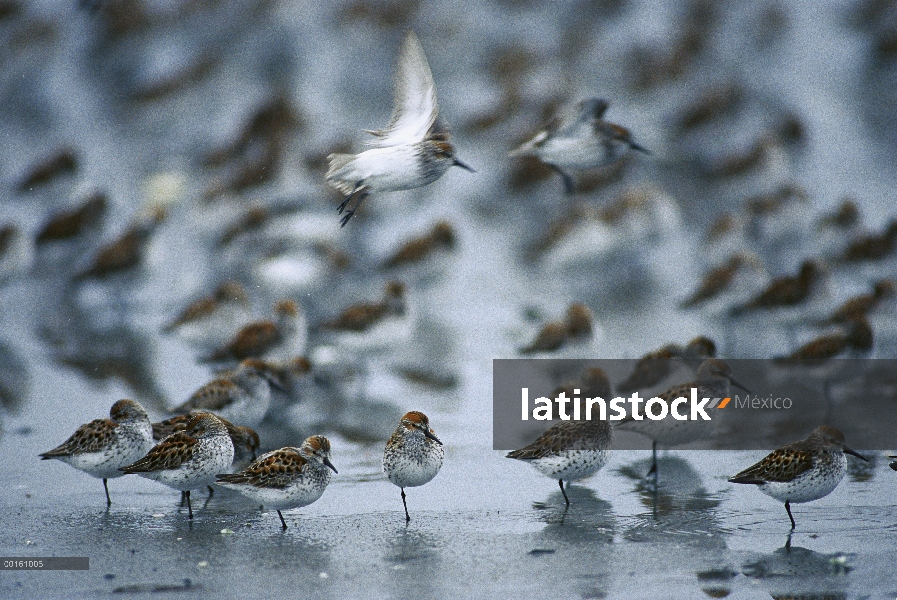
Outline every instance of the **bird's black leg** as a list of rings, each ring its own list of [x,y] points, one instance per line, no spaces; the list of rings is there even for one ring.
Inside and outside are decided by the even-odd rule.
[[[406,517],[406,523],[411,521],[410,516],[408,512],[406,500],[406,495],[404,491],[404,488],[400,488],[401,490],[401,497],[403,501],[403,505],[405,509]]]
[[[567,508],[568,507],[570,506],[570,502],[568,497],[564,488],[563,481],[562,479],[559,479],[559,486],[561,490],[566,503]]]
[[[207,488],[209,493],[208,497],[210,498],[213,496],[214,492],[214,490],[211,485],[208,485]]]
[[[793,532],[792,530],[788,535],[786,541],[784,548],[785,547],[786,551],[790,551]]]
[[[278,516],[279,516],[282,523],[282,529],[285,530],[288,528],[286,523],[280,510],[277,510]]]
[[[186,500],[188,509],[188,518],[192,520],[193,518],[192,508],[190,498],[190,492],[188,489],[185,493]]]
[[[111,506],[111,501],[108,489],[107,478],[103,478],[103,482],[106,496],[107,500],[107,507]]]
[[[182,490],[181,496],[180,503],[179,507],[183,507],[185,505],[186,499],[186,493],[183,491]]]
[[[561,175],[563,182],[566,195],[572,195],[575,190],[575,183],[573,179],[569,174],[559,167],[555,165],[549,165],[554,171]]]
[[[650,469],[646,477],[650,477],[653,475],[656,479],[657,473],[657,455],[656,451],[657,443],[656,441],[652,441],[652,464]]]
[[[357,210],[361,204],[368,195],[368,191],[364,190],[359,192],[356,203],[351,210],[347,211],[345,215],[341,221],[341,227],[345,227],[345,226],[354,215]]]
[[[790,507],[790,502],[786,500],[785,507],[792,525],[791,529],[792,531],[796,528],[796,524],[791,512]]]
[[[360,181],[355,184],[355,185],[352,191],[343,201],[338,208],[338,214],[342,214],[343,211],[348,203],[364,183]]]

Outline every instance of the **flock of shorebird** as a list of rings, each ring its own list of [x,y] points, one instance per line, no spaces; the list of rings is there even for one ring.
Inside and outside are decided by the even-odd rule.
[[[178,415],[160,423],[151,423],[145,409],[133,400],[120,400],[111,407],[109,419],[98,419],[83,425],[61,446],[40,455],[44,459],[57,459],[103,480],[108,507],[111,503],[107,479],[134,473],[182,491],[192,520],[191,491],[215,483],[277,510],[283,529],[288,528],[281,511],[306,506],[320,498],[337,469],[331,462],[331,446],[326,436],[309,436],[300,447],[284,447],[255,458],[260,438],[251,428],[236,426],[209,411]],[[820,426],[804,440],[785,445],[728,480],[733,483],[755,485],[763,493],[784,502],[792,527],[796,527],[790,504],[813,501],[831,493],[846,475],[846,454],[868,460],[845,444],[843,433],[833,427]],[[525,462],[557,482],[567,505],[571,505],[563,483],[583,479],[596,473],[607,463],[615,432],[609,421],[596,418],[582,421],[562,421],[549,428],[534,443],[506,455]],[[433,479],[442,467],[445,449],[422,412],[412,411],[405,414],[384,448],[382,467],[387,479],[400,488],[407,523],[410,519],[404,488],[421,486]],[[649,476],[657,477],[656,445],[676,446],[697,439],[706,423],[674,420],[635,420],[628,416],[617,426],[643,434],[653,440],[653,462]],[[657,397],[668,404],[696,389],[699,396],[728,397],[730,383],[737,386],[727,362],[709,358],[700,364],[694,381],[673,386]],[[601,368],[589,368],[576,388],[585,397],[611,398],[611,384]],[[234,461],[249,454],[254,459],[247,467],[228,473]]]
[[[109,419],[97,419],[79,427],[71,437],[58,447],[40,455],[43,460],[56,459],[102,480],[108,506],[112,506],[107,480],[134,473],[181,491],[188,508],[188,518],[193,519],[190,491],[208,486],[211,495],[213,483],[235,491],[277,511],[284,529],[288,527],[281,511],[306,506],[320,498],[337,469],[331,461],[331,444],[325,436],[311,435],[298,447],[285,447],[254,457],[259,445],[258,433],[247,427],[234,425],[226,419],[210,412],[198,412],[177,416],[159,423],[152,423],[145,409],[133,400],[123,399],[112,405]],[[444,448],[423,413],[412,411],[405,414],[387,442],[383,456],[383,470],[388,480],[400,487],[407,521],[410,521],[404,488],[424,485],[435,477],[443,464]],[[234,473],[229,472],[234,462],[251,453],[252,463]],[[168,433],[159,441],[158,436]]]
[[[234,284],[223,284],[214,296],[190,307],[167,327],[208,342],[211,334],[218,347],[206,357],[207,361],[241,361],[235,370],[203,386],[166,421],[152,424],[144,408],[130,399],[114,403],[108,419],[98,419],[80,427],[64,444],[41,455],[42,459],[58,459],[103,481],[109,505],[108,479],[134,473],[182,491],[191,517],[190,491],[218,483],[277,510],[283,527],[288,527],[280,511],[309,505],[322,495],[336,469],[331,462],[331,444],[324,436],[309,436],[300,447],[284,447],[254,458],[261,442],[253,429],[266,414],[272,388],[283,386],[281,373],[309,367],[297,361],[271,362],[303,353],[308,329],[301,309],[291,300],[275,305],[275,319],[246,325],[232,339],[220,339],[219,332],[245,309],[245,292]],[[373,133],[372,148],[356,154],[330,154],[326,182],[345,196],[338,209],[345,227],[369,193],[414,189],[438,180],[451,166],[474,170],[458,158],[446,125],[439,115],[434,82],[419,40],[409,32],[400,54],[395,85],[395,105],[389,126]],[[866,459],[846,446],[842,432],[822,425],[803,440],[782,447],[730,479],[734,483],[754,485],[762,492],[784,502],[794,529],[791,504],[814,500],[829,494],[846,475],[846,453]],[[589,98],[557,118],[511,154],[535,156],[560,174],[567,192],[573,192],[574,184],[570,171],[611,164],[631,150],[647,153],[624,127],[603,120],[608,102]],[[604,467],[613,441],[613,429],[607,421],[558,422],[530,445],[508,454],[558,481],[568,506],[564,482],[589,476]],[[402,417],[383,454],[383,472],[400,490],[407,522],[410,518],[404,488],[423,485],[435,477],[443,463],[445,449],[422,412],[410,411]],[[888,278],[877,283],[873,293],[835,311],[831,322],[850,324],[838,337],[815,341],[795,352],[793,357],[827,357],[851,347],[861,351],[871,348],[871,331],[863,316],[883,300],[897,295],[897,284]],[[678,355],[702,360],[694,380],[671,388],[659,396],[667,403],[696,387],[700,396],[725,397],[734,381],[729,365],[713,357],[712,342],[700,337]],[[366,333],[372,322],[401,317],[407,312],[402,283],[388,283],[382,301],[351,308],[325,326],[343,333],[347,345]],[[804,300],[821,274],[817,262],[805,261],[796,276],[774,281],[769,288],[730,310],[732,316],[774,306],[795,306]],[[582,304],[571,305],[563,321],[548,323],[522,354],[553,351],[567,343],[593,335],[592,313]],[[673,420],[639,421],[629,419],[619,425],[652,438],[655,450],[652,472],[656,477],[656,444],[674,446],[695,438],[694,423]],[[709,274],[682,306],[694,307],[715,299],[752,258],[738,255]],[[586,372],[581,386],[590,395],[610,397],[610,383],[599,369]],[[158,215],[130,230],[127,244],[139,244],[163,217]],[[439,223],[427,237],[430,245],[452,245],[454,236],[448,225]],[[878,246],[897,244],[897,226],[892,226],[880,237]],[[111,256],[78,276],[91,278],[116,260]],[[656,369],[670,349],[664,348],[642,367]],[[617,389],[636,389],[643,374],[637,372]],[[231,474],[233,463],[251,457],[250,465]],[[871,240],[866,248],[856,248],[855,253],[881,251]],[[854,260],[849,248],[843,260]]]

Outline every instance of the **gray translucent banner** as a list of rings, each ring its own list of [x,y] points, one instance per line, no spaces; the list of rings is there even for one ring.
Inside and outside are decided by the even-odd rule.
[[[804,438],[819,425],[829,425],[841,429],[850,448],[869,450],[897,449],[897,360],[832,359],[825,361],[790,361],[747,359],[726,360],[734,379],[750,390],[749,394],[735,387],[729,389],[729,402],[711,400],[702,407],[711,420],[688,421],[692,439],[674,447],[684,449],[769,450]],[[630,379],[638,361],[617,359],[573,360],[547,359],[495,359],[493,363],[493,449],[512,450],[526,446],[553,424],[560,422],[555,394],[559,387],[573,384],[582,389],[583,373],[587,368],[598,367],[604,370],[613,387],[613,396],[625,398],[624,408],[631,414],[631,388],[623,394],[619,388],[637,385]],[[660,381],[636,391],[643,400],[659,395],[673,386],[694,381],[698,362],[675,359],[651,365],[657,372],[668,371]],[[631,424],[615,430],[613,447],[617,449],[651,449],[652,438],[630,430]],[[537,420],[532,413],[538,397],[552,399],[553,421]],[[523,419],[523,387],[528,389],[528,420]],[[689,403],[680,403],[678,414],[691,416]],[[572,402],[564,405],[572,418]],[[662,421],[673,423],[669,413]],[[658,414],[659,405],[654,404],[654,415]],[[607,417],[614,414],[608,407]]]
[[[89,557],[2,557],[0,560],[0,570],[89,570]]]

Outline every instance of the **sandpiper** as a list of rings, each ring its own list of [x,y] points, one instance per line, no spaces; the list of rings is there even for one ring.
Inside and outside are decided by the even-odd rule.
[[[251,358],[291,358],[304,352],[307,339],[307,326],[304,312],[294,300],[281,300],[275,304],[274,310],[276,317],[275,321],[269,320],[257,321],[244,326],[225,344],[203,359],[206,362],[213,362]]]
[[[400,487],[407,523],[411,520],[408,512],[404,488],[421,486],[432,480],[438,473],[442,466],[444,457],[444,446],[430,427],[428,419],[422,412],[410,411],[402,417],[398,426],[387,442],[383,457],[383,470],[389,481]]]
[[[40,244],[44,243],[71,239],[90,229],[98,229],[106,215],[108,200],[106,194],[101,192],[96,192],[87,197],[78,207],[65,210],[54,215],[45,223],[36,237],[36,243]]]
[[[893,219],[879,236],[874,234],[861,237],[851,242],[841,255],[840,260],[846,263],[881,260],[891,254],[897,246],[897,219]]]
[[[866,317],[881,305],[892,300],[897,297],[897,279],[886,278],[876,281],[873,286],[873,293],[853,297],[847,300],[832,312],[821,324],[845,323],[861,317]]]
[[[216,480],[217,474],[225,471],[233,463],[234,447],[225,425],[219,418],[210,413],[196,413],[188,423],[185,431],[173,433],[151,449],[143,458],[118,470],[125,474],[137,474],[143,477],[154,480],[186,493],[189,520],[193,518],[192,507],[190,503],[190,490],[208,486]]]
[[[579,480],[596,473],[606,464],[613,440],[613,429],[608,421],[600,419],[593,415],[592,420],[570,421],[562,421],[555,424],[546,431],[533,443],[521,449],[510,452],[505,457],[527,462],[540,472],[553,479],[557,479],[567,506],[571,505],[564,488],[564,481]],[[591,368],[584,372],[582,390],[577,389],[569,390],[573,395],[568,397],[592,398],[599,397],[607,401],[612,397],[610,384],[603,370],[599,368]]]
[[[786,362],[805,360],[817,361],[836,357],[849,358],[866,358],[873,348],[874,342],[873,330],[865,317],[860,316],[843,324],[837,331],[819,336],[780,360]]]
[[[266,363],[256,359],[245,359],[233,372],[213,380],[199,388],[187,401],[173,409],[173,413],[187,413],[197,411],[208,411],[222,416],[237,423],[244,423],[250,427],[256,427],[264,418],[270,405],[272,386],[282,390],[282,384]]]
[[[752,484],[765,494],[785,503],[792,531],[796,526],[790,507],[790,503],[804,503],[824,497],[833,491],[845,476],[847,463],[845,452],[868,462],[866,458],[846,446],[843,432],[829,426],[820,426],[812,432],[807,439],[788,444],[774,451],[760,461],[729,479],[730,483]]]
[[[657,470],[656,448],[659,443],[667,447],[672,447],[688,443],[705,437],[714,421],[677,420],[668,414],[666,418],[659,420],[646,419],[635,420],[631,414],[618,423],[617,428],[638,432],[652,440],[652,466],[648,475],[656,474]],[[698,398],[725,398],[729,396],[730,384],[747,391],[747,389],[733,378],[731,368],[726,362],[718,359],[706,359],[700,366],[693,381],[673,386],[657,396],[669,406],[675,399],[682,397],[687,398],[691,396],[691,389],[696,388]]]
[[[347,224],[369,192],[406,190],[421,187],[439,179],[450,167],[457,166],[473,172],[471,168],[456,158],[448,128],[439,116],[435,85],[427,60],[417,36],[409,31],[402,48],[394,84],[394,107],[390,123],[385,130],[367,131],[379,139],[371,144],[376,147],[357,154],[332,154],[328,156],[329,168],[325,179],[331,186],[347,196],[337,210],[342,214],[350,200],[357,195],[357,201],[341,220],[342,227]]]
[[[557,351],[570,342],[580,342],[591,338],[595,333],[594,317],[590,309],[582,303],[574,302],[568,308],[563,321],[553,321],[545,324],[530,344],[520,349],[520,354],[528,354]]]
[[[130,464],[146,454],[153,445],[152,427],[148,416],[142,405],[132,400],[124,399],[118,401],[111,406],[109,419],[96,419],[78,428],[72,436],[61,445],[50,451],[40,454],[42,460],[57,459],[94,477],[102,478],[107,500],[107,506],[111,505],[107,482],[109,478],[121,477],[120,467]]]
[[[674,359],[681,359],[687,363],[696,360],[702,361],[716,356],[716,344],[709,338],[705,336],[699,336],[690,340],[685,348],[677,344],[668,344],[657,350],[647,353],[638,360],[631,374],[622,382],[616,386],[617,391],[624,393],[647,389],[659,384],[673,371]]]
[[[249,460],[255,460],[260,446],[260,438],[256,431],[248,427],[235,425],[218,414],[219,419],[223,422],[234,446],[234,463]],[[153,440],[158,443],[173,433],[186,432],[188,423],[192,420],[194,415],[190,413],[177,415],[157,423],[152,423]]]
[[[167,333],[175,332],[185,339],[199,343],[211,345],[224,343],[230,334],[249,317],[249,301],[245,289],[238,282],[227,280],[218,285],[213,295],[195,300],[190,304],[173,320],[164,327],[163,331]]]
[[[217,483],[223,487],[232,489],[258,502],[276,509],[282,523],[282,529],[288,529],[281,511],[306,506],[320,498],[330,481],[331,475],[330,470],[339,473],[330,461],[331,447],[329,440],[322,436],[312,436],[307,438],[299,448],[286,447],[264,454],[243,471],[233,474],[219,474]]]
[[[793,277],[784,277],[772,280],[768,287],[746,303],[735,307],[730,311],[734,317],[751,311],[772,309],[793,306],[803,303],[811,294],[822,276],[822,269],[817,262],[809,260],[802,263],[798,275]]]
[[[388,258],[383,263],[383,268],[389,269],[418,263],[442,250],[450,250],[454,248],[456,243],[456,234],[451,225],[446,221],[438,221],[427,234],[412,239],[406,242],[400,247]]]
[[[166,218],[166,210],[162,208],[156,208],[147,216],[141,216],[117,239],[101,247],[97,252],[88,266],[73,277],[77,281],[88,279],[104,279],[120,273],[128,272],[141,264],[151,236],[162,221]]]
[[[369,349],[392,345],[408,337],[411,332],[412,321],[406,296],[406,289],[404,284],[398,281],[394,281],[386,283],[383,299],[378,302],[361,303],[347,307],[336,317],[324,323],[322,327],[337,334],[337,345],[354,349]]]
[[[511,152],[509,156],[535,156],[560,174],[567,194],[573,194],[575,186],[574,180],[567,170],[572,169],[578,170],[610,165],[619,160],[630,149],[649,154],[650,152],[634,142],[628,129],[602,119],[609,105],[607,100],[592,98],[581,101],[565,114],[555,118],[532,138]]]
[[[718,297],[731,288],[741,270],[747,267],[759,269],[759,261],[756,256],[742,252],[737,252],[725,262],[711,269],[705,273],[697,289],[685,300],[681,304],[681,308],[690,308],[698,306]]]

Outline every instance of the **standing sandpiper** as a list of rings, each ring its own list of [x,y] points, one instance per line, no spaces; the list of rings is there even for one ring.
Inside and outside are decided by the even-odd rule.
[[[196,413],[188,424],[185,431],[174,433],[152,448],[147,455],[134,463],[118,469],[125,474],[136,474],[159,482],[186,493],[189,520],[193,518],[192,507],[190,503],[190,490],[208,486],[216,480],[217,474],[226,471],[233,463],[234,447],[225,425],[219,418],[210,413]]]
[[[444,457],[444,446],[429,426],[428,418],[422,412],[410,411],[402,417],[397,428],[387,442],[383,458],[383,470],[389,481],[400,487],[407,523],[411,519],[408,512],[404,488],[421,486],[432,480],[438,473],[442,466]]]
[[[447,126],[439,117],[435,86],[431,72],[420,42],[413,32],[409,32],[402,48],[394,83],[394,107],[390,123],[385,130],[367,131],[380,139],[370,144],[375,147],[358,154],[332,154],[328,156],[329,168],[325,179],[331,186],[347,196],[337,211],[342,214],[350,200],[357,195],[356,202],[341,220],[342,227],[347,224],[370,191],[397,191],[417,188],[436,181],[453,165],[474,172],[471,168],[457,159]]]
[[[669,413],[666,418],[659,420],[646,419],[636,420],[630,415],[621,421],[617,427],[622,430],[634,431],[652,439],[652,466],[648,474],[656,476],[657,470],[656,448],[658,443],[667,447],[672,447],[686,444],[706,436],[712,426],[713,421],[696,421],[675,419]],[[694,381],[673,386],[657,396],[669,406],[677,398],[690,396],[692,387],[697,390],[697,397],[724,398],[729,396],[730,384],[749,392],[746,388],[733,378],[731,368],[726,362],[718,359],[706,359],[699,367]]]
[[[121,477],[120,467],[127,465],[145,455],[153,445],[152,427],[147,413],[139,403],[131,400],[124,399],[118,401],[110,408],[110,419],[97,419],[79,427],[66,442],[54,449],[40,455],[42,460],[57,459],[95,477],[102,478],[107,500],[107,506],[111,505],[107,482],[109,478]]]
[[[233,474],[219,474],[217,484],[232,489],[253,500],[276,509],[282,523],[282,529],[288,529],[281,510],[303,507],[313,503],[321,497],[330,481],[330,470],[337,474],[336,469],[330,461],[330,441],[322,436],[311,436],[306,439],[300,448],[286,447],[264,454],[243,471]]]
[[[573,194],[575,185],[573,178],[566,170],[572,169],[579,170],[605,166],[615,163],[630,149],[649,154],[650,152],[633,141],[630,132],[625,128],[602,119],[610,103],[606,100],[591,98],[580,102],[566,114],[556,117],[531,139],[509,153],[510,157],[533,155],[562,175],[566,194]]]
[[[257,427],[267,414],[271,402],[272,388],[283,389],[282,384],[266,363],[257,359],[244,359],[232,373],[215,379],[205,384],[195,391],[188,400],[172,410],[173,413],[185,414],[196,411],[209,411],[237,423],[242,423],[249,427]]]
[[[593,415],[592,420],[572,421],[562,421],[549,428],[533,443],[521,449],[510,452],[505,457],[525,461],[540,472],[553,479],[557,479],[567,506],[571,504],[564,489],[564,480],[580,480],[595,473],[606,465],[613,439],[613,429],[608,421],[600,419]],[[584,382],[581,398],[599,397],[608,400],[612,397],[610,384],[603,370],[599,368],[590,368],[584,375]],[[573,390],[577,396],[579,390]]]
[[[807,439],[788,444],[776,450],[757,463],[732,477],[728,482],[757,485],[761,492],[780,501],[784,500],[793,531],[796,526],[789,503],[804,503],[824,497],[833,491],[845,476],[847,463],[845,452],[868,462],[866,458],[846,446],[843,432],[828,426],[820,426],[812,432]]]

